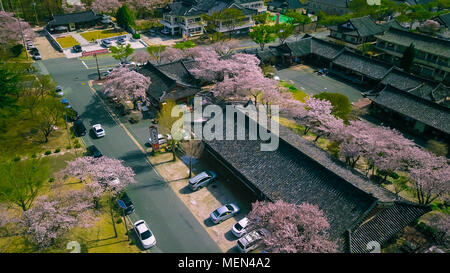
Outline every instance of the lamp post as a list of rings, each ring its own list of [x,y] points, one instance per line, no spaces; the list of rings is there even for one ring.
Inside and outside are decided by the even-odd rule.
[[[36,26],[38,26],[39,22],[38,24],[38,19],[36,9],[36,4],[34,0],[32,4],[34,8],[36,22]]]
[[[101,80],[101,77],[99,68],[97,55],[95,52],[94,57],[95,55],[97,69],[98,75],[98,79]]]

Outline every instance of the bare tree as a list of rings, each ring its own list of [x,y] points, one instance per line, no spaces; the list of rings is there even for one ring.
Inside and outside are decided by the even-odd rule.
[[[201,155],[203,151],[204,147],[203,142],[200,140],[194,140],[192,139],[188,141],[183,143],[182,146],[185,153],[189,158],[189,178],[193,177],[192,176],[192,159],[195,158],[199,158]]]

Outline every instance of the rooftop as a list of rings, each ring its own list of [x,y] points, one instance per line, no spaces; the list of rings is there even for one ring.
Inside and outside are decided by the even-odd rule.
[[[381,26],[377,24],[370,16],[364,16],[357,18],[351,18],[346,22],[337,26],[331,26],[330,29],[336,31],[345,33],[351,35],[363,37],[373,36],[373,35],[382,33],[385,29]]]
[[[350,51],[346,50],[335,58],[332,63],[340,66],[357,72],[361,74],[377,80],[381,80],[391,69],[392,65],[383,62],[375,59],[368,58]]]
[[[79,23],[93,21],[102,19],[102,15],[100,15],[96,14],[94,10],[90,10],[88,11],[79,12],[67,14],[55,15],[53,17],[48,23],[49,26],[52,26],[67,25],[71,23]]]
[[[377,39],[406,47],[410,46],[410,44],[414,44],[416,49],[425,52],[445,57],[450,59],[450,41],[429,36],[421,34],[413,33],[408,31],[395,28],[391,28],[383,34],[376,35]]]

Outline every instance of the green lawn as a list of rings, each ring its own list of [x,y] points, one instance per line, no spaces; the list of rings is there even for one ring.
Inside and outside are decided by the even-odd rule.
[[[108,38],[118,36],[127,34],[128,33],[124,31],[112,30],[114,29],[111,29],[107,30],[99,30],[82,33],[80,35],[84,38],[89,41],[100,39]]]
[[[62,48],[69,48],[79,44],[79,42],[74,38],[70,35],[68,36],[56,38],[56,41],[60,44]]]
[[[308,96],[308,94],[297,88],[291,84],[284,81],[280,81],[280,85],[283,87],[287,88],[293,95],[294,99],[295,99],[301,102],[305,102],[305,101]]]
[[[293,18],[283,15],[284,14],[280,14],[280,17],[279,22],[282,23],[287,23]],[[275,22],[276,20],[276,15],[275,15],[270,19]]]

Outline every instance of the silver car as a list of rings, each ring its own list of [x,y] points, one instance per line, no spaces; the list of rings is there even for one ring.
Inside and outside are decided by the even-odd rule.
[[[269,231],[265,229],[261,229],[257,230],[254,230],[250,232],[241,238],[237,241],[237,247],[240,252],[245,253],[256,249],[261,246],[264,237],[269,235]]]
[[[136,222],[135,222],[133,226],[140,241],[141,241],[142,245],[145,249],[147,249],[156,245],[156,241],[155,237],[152,233],[146,222],[144,220],[140,220]]]
[[[189,186],[191,189],[191,190],[195,191],[201,188],[206,186],[217,179],[217,176],[215,172],[211,171],[207,171],[203,172],[190,179],[189,180]]]
[[[236,204],[230,203],[232,204],[227,204],[220,207],[214,211],[210,214],[210,218],[213,223],[217,224],[223,221],[232,217],[238,213],[240,209],[239,208]]]

